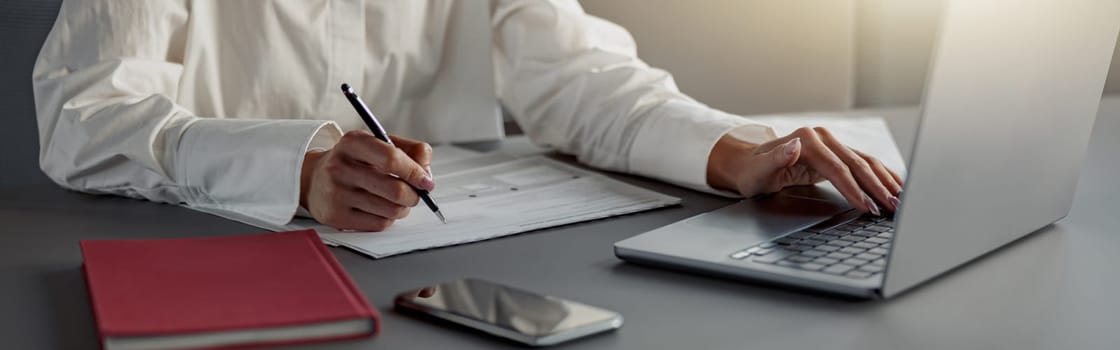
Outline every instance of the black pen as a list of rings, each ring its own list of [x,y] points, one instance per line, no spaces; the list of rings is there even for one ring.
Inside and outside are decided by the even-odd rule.
[[[345,83],[341,85],[341,90],[370,130],[377,138],[391,145],[395,146],[384,129],[366,105],[353,90],[349,85]],[[411,185],[409,185],[418,195],[429,208],[442,222],[446,224],[445,218],[438,207],[431,198],[427,190],[417,188]]]

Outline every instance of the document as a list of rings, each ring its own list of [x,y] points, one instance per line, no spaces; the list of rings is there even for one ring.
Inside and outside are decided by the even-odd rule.
[[[680,199],[631,185],[541,156],[517,158],[502,154],[478,153],[458,148],[443,146],[434,149],[437,161],[432,166],[437,188],[430,194],[448,220],[444,225],[422,205],[413,208],[408,216],[382,232],[358,232],[339,230],[308,219],[298,218],[285,227],[267,228],[279,230],[315,229],[326,242],[346,247],[375,258],[380,258],[420,250],[473,242],[556,226],[620,215],[678,204]]]

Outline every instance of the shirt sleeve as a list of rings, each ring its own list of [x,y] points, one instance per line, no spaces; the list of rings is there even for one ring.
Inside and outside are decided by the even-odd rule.
[[[112,194],[188,206],[230,216],[247,217],[273,224],[289,222],[299,203],[299,171],[305,151],[314,140],[340,136],[338,127],[327,121],[226,119],[202,117],[175,103],[182,64],[188,11],[182,1],[111,0],[65,1],[37,60],[32,76],[39,127],[41,169],[56,183],[70,189],[92,193]]]
[[[575,155],[581,162],[601,168],[643,175],[698,190],[725,195],[707,185],[707,160],[712,148],[721,137],[730,133],[736,138],[753,143],[765,142],[777,137],[769,126],[711,108],[692,99],[679,91],[671,75],[662,70],[650,67],[637,57],[635,43],[626,30],[612,23],[585,13],[576,1],[499,0],[493,3],[494,55],[498,95],[501,102],[534,142],[551,146],[563,152]]]

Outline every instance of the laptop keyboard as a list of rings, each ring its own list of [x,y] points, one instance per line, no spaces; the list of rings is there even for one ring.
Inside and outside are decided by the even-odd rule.
[[[749,261],[860,279],[868,278],[883,272],[894,233],[894,222],[887,218],[864,215],[839,224],[831,221],[800,231],[787,234],[769,241],[734,252],[729,256],[733,259]]]

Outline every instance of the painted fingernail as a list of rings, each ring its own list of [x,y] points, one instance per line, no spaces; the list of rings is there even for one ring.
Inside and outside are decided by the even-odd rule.
[[[801,145],[800,138],[794,138],[794,139],[788,142],[787,143],[785,147],[785,154],[790,155],[792,155],[797,152]]]
[[[878,207],[870,198],[871,197],[864,196],[864,203],[868,208],[870,213],[876,216],[881,216],[881,212]]]
[[[888,201],[894,210],[897,211],[900,206],[900,201],[898,197],[892,196],[888,199]]]
[[[423,189],[430,191],[434,190],[435,184],[433,180],[429,177],[426,176],[421,179],[420,187]]]
[[[426,165],[424,168],[429,177],[433,177],[434,176],[432,173],[430,165]]]

